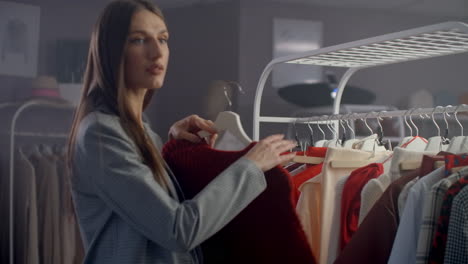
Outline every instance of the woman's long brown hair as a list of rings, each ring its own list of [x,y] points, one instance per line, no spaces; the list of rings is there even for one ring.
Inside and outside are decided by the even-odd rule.
[[[113,112],[120,117],[120,123],[129,136],[135,143],[144,162],[151,170],[155,179],[164,189],[168,190],[168,183],[165,174],[164,161],[142,126],[138,122],[137,117],[130,109],[128,99],[129,90],[126,88],[124,78],[123,55],[128,33],[133,15],[138,11],[145,9],[157,15],[164,21],[164,17],[160,9],[146,0],[119,0],[111,3],[104,9],[94,27],[91,39],[81,98],[75,113],[68,144],[68,166],[72,173],[73,157],[78,129],[82,119],[98,105],[103,104]],[[145,96],[142,111],[147,107],[153,95],[153,91],[149,89]]]

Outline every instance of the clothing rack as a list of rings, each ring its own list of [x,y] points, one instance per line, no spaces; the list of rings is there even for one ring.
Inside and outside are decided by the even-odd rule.
[[[9,197],[9,263],[14,264],[14,177],[15,145],[16,136],[37,137],[42,138],[46,137],[51,138],[59,138],[63,139],[68,137],[68,134],[62,133],[39,133],[23,131],[17,131],[17,121],[21,118],[23,113],[28,109],[35,106],[43,106],[53,108],[57,110],[74,110],[74,106],[66,102],[55,102],[42,99],[33,99],[19,105],[12,117],[9,133],[9,139],[10,137],[9,146]],[[7,103],[0,105],[0,108],[10,107],[15,105],[15,103]]]
[[[407,110],[387,111],[376,112],[360,113],[356,113],[338,114],[307,117],[288,118],[286,117],[263,117],[262,120],[266,122],[287,123],[300,123],[307,124],[305,123],[324,124],[331,122],[329,121],[348,120],[352,120],[374,118],[396,117],[429,115],[449,113],[468,112],[468,105],[459,105],[457,106],[451,106],[431,108],[420,108]]]
[[[340,80],[336,96],[333,105],[333,115],[339,114],[342,95],[346,84],[352,75],[359,70],[372,67],[422,59],[468,52],[468,25],[461,22],[447,22],[403,31],[319,49],[299,54],[280,57],[273,60],[266,66],[259,80],[255,96],[253,120],[253,140],[259,140],[260,122],[280,123],[293,122],[297,118],[291,118],[264,116],[260,116],[260,108],[264,86],[274,66],[281,63],[304,64],[323,66],[348,68]],[[334,128],[338,129],[338,121],[334,121]],[[405,116],[401,112],[393,116]],[[385,117],[383,113],[380,117]]]

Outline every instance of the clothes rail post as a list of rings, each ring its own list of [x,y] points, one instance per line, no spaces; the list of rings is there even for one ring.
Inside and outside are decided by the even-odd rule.
[[[16,126],[17,122],[21,115],[27,109],[33,106],[44,106],[56,108],[57,110],[64,109],[74,109],[74,107],[68,103],[52,102],[45,100],[32,100],[26,102],[18,107],[18,108],[13,115],[10,128],[10,145],[9,152],[10,150],[9,161],[9,231],[9,263],[14,264],[14,195],[14,168],[15,156],[14,158],[15,150],[15,137],[18,136],[49,137],[58,138],[65,138],[68,136],[63,133],[31,133],[23,131],[21,132],[16,131]],[[6,104],[6,106],[12,105],[14,104]]]

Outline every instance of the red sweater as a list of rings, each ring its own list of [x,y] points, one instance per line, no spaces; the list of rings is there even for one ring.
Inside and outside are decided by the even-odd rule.
[[[244,263],[265,264],[276,263],[313,264],[315,261],[291,201],[292,184],[288,173],[279,166],[266,172],[265,176],[267,184],[267,189],[221,230],[203,243],[202,248],[204,256],[204,263],[222,264],[235,264]],[[162,152],[164,158],[174,173],[187,199],[191,199],[219,174],[251,149],[255,144],[254,142],[242,151],[221,151],[213,149],[205,143],[195,144],[184,141],[178,141],[172,140],[165,145]]]
[[[359,212],[361,203],[361,192],[367,182],[379,176],[384,172],[382,163],[373,163],[353,171],[347,180],[344,186],[341,203],[340,246],[341,251],[351,239],[352,236],[356,231],[358,227]]]
[[[305,182],[321,173],[323,165],[323,163],[318,164],[306,164],[307,168],[303,171],[292,177],[292,182],[294,187],[294,191],[292,192],[294,205],[298,205],[297,204],[300,194],[299,187]],[[327,148],[323,147],[309,147],[306,152],[306,155],[312,157],[319,157],[324,158],[326,154]],[[304,155],[304,152],[297,152],[297,155]]]

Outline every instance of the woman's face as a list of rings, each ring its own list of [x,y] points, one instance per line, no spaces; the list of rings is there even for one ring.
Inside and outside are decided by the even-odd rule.
[[[169,55],[168,41],[169,35],[164,21],[157,15],[147,10],[142,10],[135,13],[132,19],[124,53],[124,61],[125,83],[128,89],[157,89],[162,87],[166,72]]]

